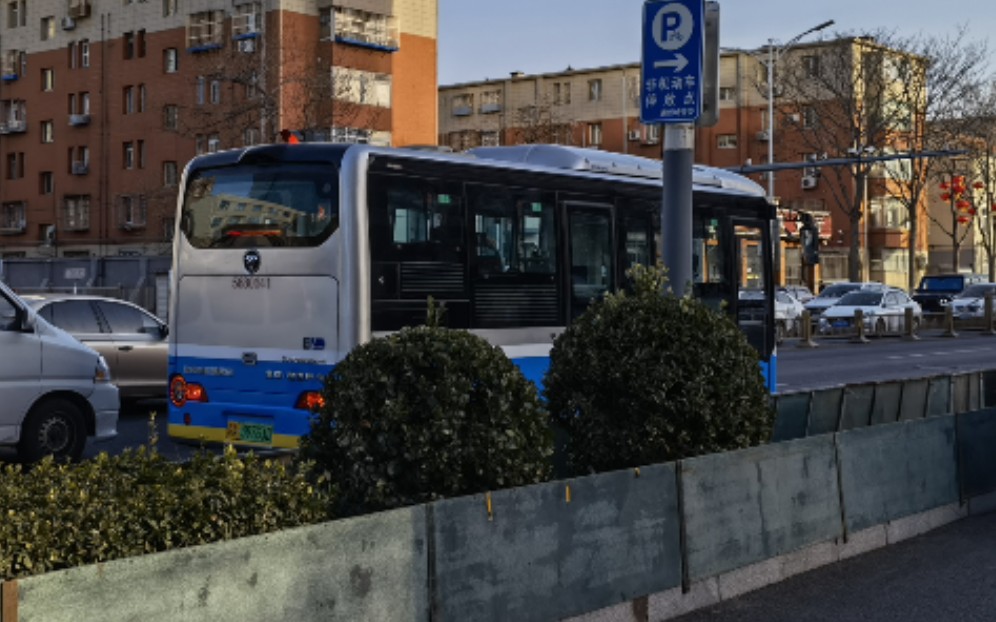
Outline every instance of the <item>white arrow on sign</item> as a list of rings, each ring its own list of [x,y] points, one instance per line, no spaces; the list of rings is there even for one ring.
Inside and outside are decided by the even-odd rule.
[[[675,54],[675,59],[655,61],[653,64],[654,69],[667,68],[673,68],[675,72],[679,72],[687,66],[689,61],[681,52]]]

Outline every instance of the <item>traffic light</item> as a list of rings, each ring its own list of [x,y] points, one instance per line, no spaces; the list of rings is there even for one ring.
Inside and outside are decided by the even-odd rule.
[[[819,264],[819,236],[816,224],[811,214],[802,212],[800,216],[801,221],[800,234],[800,244],[802,251],[803,265],[814,265]]]

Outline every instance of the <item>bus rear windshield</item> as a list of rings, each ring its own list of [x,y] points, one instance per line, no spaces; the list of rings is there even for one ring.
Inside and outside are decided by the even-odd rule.
[[[320,245],[337,229],[339,216],[337,170],[327,165],[302,164],[293,166],[244,165],[195,171],[188,181],[181,214],[181,232],[195,248],[229,248],[271,246],[307,247]]]

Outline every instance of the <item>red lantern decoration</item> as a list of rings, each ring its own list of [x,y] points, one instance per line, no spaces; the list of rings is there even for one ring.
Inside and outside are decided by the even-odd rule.
[[[967,216],[959,216],[957,219],[958,222],[964,224],[969,222],[970,218]]]
[[[984,188],[984,184],[980,181],[975,181],[977,182],[974,182],[972,187],[975,189],[980,190]]]
[[[949,189],[950,186],[949,186],[948,182],[945,181],[940,183],[939,186],[940,189],[945,190]]]
[[[955,204],[958,209],[960,210],[964,210],[968,209],[971,205],[968,201],[961,199],[959,199]]]
[[[977,214],[977,211],[975,207],[970,207],[967,211],[969,212],[967,213],[973,216]]]
[[[996,202],[993,202],[990,207],[991,211],[996,212]]]
[[[940,198],[944,201],[949,201],[951,198],[951,194],[946,192],[940,195]]]

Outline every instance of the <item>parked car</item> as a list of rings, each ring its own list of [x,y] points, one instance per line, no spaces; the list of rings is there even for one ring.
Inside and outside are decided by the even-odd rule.
[[[166,323],[140,306],[122,300],[98,296],[70,294],[37,294],[22,296],[48,322],[62,329],[103,355],[110,367],[111,374],[123,400],[166,397],[167,393],[168,331]]]
[[[996,283],[978,283],[970,285],[949,302],[954,318],[961,320],[979,319],[984,317],[985,301],[985,297],[988,295],[996,296]]]
[[[806,303],[814,297],[814,295],[806,285],[785,285],[780,288],[789,294],[800,302],[804,304]]]
[[[876,290],[880,291],[885,289],[885,285],[875,282],[838,282],[826,286],[821,290],[819,294],[804,304],[805,309],[809,311],[812,320],[816,321],[826,309],[835,304],[846,294],[859,290]]]
[[[49,323],[5,285],[0,283],[0,401],[0,445],[15,447],[20,460],[33,462],[47,455],[66,460],[80,460],[88,435],[100,440],[115,437],[119,410],[119,391],[113,384],[108,365],[100,354]]]
[[[913,330],[917,331],[922,321],[922,309],[905,291],[895,288],[886,289],[859,289],[846,294],[823,312],[819,321],[820,333],[829,334],[840,332],[850,332],[854,330],[855,311],[859,309],[863,312],[864,327],[867,334],[881,336],[891,333],[898,333],[904,331],[906,309],[913,309]]]
[[[780,343],[785,337],[799,334],[799,325],[804,309],[803,303],[798,299],[786,288],[779,288],[775,293],[775,302],[774,306],[775,312],[776,341]]]
[[[967,287],[973,284],[986,282],[988,280],[984,275],[972,274],[938,274],[934,275],[927,275],[922,278],[912,297],[920,304],[924,312],[930,314],[939,314],[944,313],[950,301]]]

